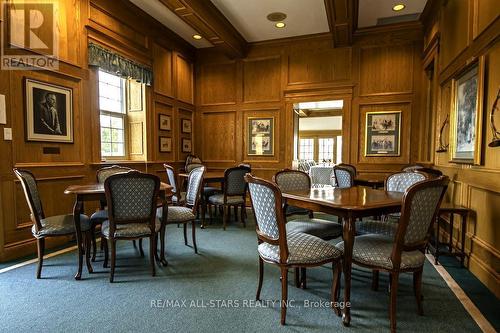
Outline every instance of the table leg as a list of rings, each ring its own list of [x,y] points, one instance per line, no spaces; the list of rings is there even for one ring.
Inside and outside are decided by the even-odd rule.
[[[75,276],[75,280],[80,280],[82,275],[83,255],[84,250],[83,249],[83,243],[80,220],[80,215],[82,211],[83,207],[83,203],[77,195],[77,197],[74,206],[73,212],[75,227],[76,239],[78,250],[78,268],[77,272]]]
[[[161,221],[162,223],[160,230],[160,258],[159,260],[163,267],[168,265],[167,259],[166,261],[165,257],[165,243],[166,224],[166,220],[164,219]],[[168,215],[168,207],[166,202],[164,201],[162,208],[163,209],[162,216],[166,218]],[[156,254],[156,250],[155,248],[155,252]]]
[[[438,213],[438,216],[436,218],[436,222],[435,241],[435,254],[434,252],[435,260],[435,265],[439,264],[438,263],[439,253],[439,244],[440,246],[439,240],[440,222],[440,216]]]
[[[453,249],[453,242],[452,237],[453,233],[454,219],[454,215],[452,212],[450,215],[450,219],[449,224],[450,222],[449,229],[449,236],[448,249],[449,253],[452,253]]]
[[[466,220],[467,216],[466,215],[462,215],[462,224],[461,229],[462,227],[461,234],[462,232],[461,239],[461,243],[462,241],[461,248],[461,265],[462,269],[464,267],[465,251],[465,245],[466,227]]]
[[[351,216],[347,216],[349,217],[343,219],[343,228],[344,250],[344,258],[343,262],[344,270],[344,302],[345,304],[343,316],[342,318],[344,326],[349,326],[351,321],[350,308],[350,299],[351,279],[352,257],[353,248],[355,231],[355,219]]]

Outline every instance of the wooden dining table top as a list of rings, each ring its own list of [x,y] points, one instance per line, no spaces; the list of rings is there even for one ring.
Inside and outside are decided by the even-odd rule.
[[[203,177],[205,181],[210,180],[223,180],[224,178],[224,171],[222,170],[218,171],[207,171],[205,172]],[[178,176],[183,178],[187,178],[189,177],[189,173],[179,173]]]
[[[401,204],[403,193],[380,190],[359,186],[355,186],[350,188],[314,188],[304,191],[291,191],[282,193],[284,198],[298,200],[318,204],[336,209],[349,210],[361,210],[374,209],[397,206]]]
[[[92,183],[94,184],[71,185],[65,189],[64,194],[90,195],[97,194],[104,194],[105,192],[104,183]],[[161,182],[160,185],[160,190],[168,193],[172,191],[172,186],[168,184]]]

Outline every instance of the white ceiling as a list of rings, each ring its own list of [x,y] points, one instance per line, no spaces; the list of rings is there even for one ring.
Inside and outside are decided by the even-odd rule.
[[[342,130],[342,116],[333,116],[331,117],[317,117],[303,118],[299,118],[299,131],[306,131],[317,130],[315,131],[324,130]]]
[[[297,36],[326,32],[330,31],[329,29],[324,0],[211,0],[214,5],[218,8],[231,23],[242,35],[248,42],[252,42]],[[284,12],[288,16],[284,21],[287,27],[280,29],[276,28],[273,22],[267,20],[267,15],[273,12]]]
[[[398,16],[403,15],[419,13],[423,11],[427,0],[359,0],[358,15],[358,28],[373,26],[377,25],[377,19],[381,18]],[[391,9],[397,3],[402,3],[406,6],[403,10],[396,12]]]
[[[193,39],[192,36],[198,33],[170,10],[158,0],[129,0],[134,4],[181,37],[196,48],[201,48],[212,47],[213,45],[205,39],[197,40]]]

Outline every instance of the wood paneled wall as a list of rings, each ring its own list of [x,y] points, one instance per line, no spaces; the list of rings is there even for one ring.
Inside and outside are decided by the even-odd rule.
[[[291,166],[293,154],[293,103],[303,101],[314,101],[336,99],[344,99],[343,122],[343,161],[355,164],[362,173],[387,173],[398,170],[412,160],[412,116],[418,111],[421,64],[422,33],[420,25],[405,25],[397,28],[372,32],[363,31],[357,35],[353,47],[333,48],[330,34],[251,44],[247,58],[239,60],[232,60],[212,50],[198,50],[196,74],[197,108],[196,115],[201,132],[196,145],[210,168],[222,168],[242,162],[251,163],[255,174],[269,178],[280,169]],[[400,157],[375,158],[363,156],[365,113],[371,110],[402,110],[402,152]],[[248,117],[275,117],[275,156],[250,156],[246,154]]]
[[[469,218],[469,223],[466,230],[466,241],[467,263],[470,270],[500,298],[500,230],[498,226],[500,215],[500,148],[491,148],[486,145],[493,139],[489,126],[489,120],[493,104],[500,85],[500,44],[498,40],[500,29],[500,8],[495,0],[466,0],[462,1],[434,1],[432,14],[425,18],[425,39],[426,57],[433,53],[438,60],[437,83],[433,88],[437,101],[434,109],[436,117],[434,125],[435,137],[437,138],[442,123],[451,110],[451,79],[465,67],[474,57],[485,56],[486,63],[483,99],[483,163],[479,166],[464,165],[451,163],[449,153],[434,153],[435,165],[452,179],[448,196],[449,200],[472,209],[473,213]],[[455,243],[459,244],[459,231],[457,228],[454,232]],[[448,142],[448,126],[444,131],[445,142]],[[431,44],[437,42],[438,48],[433,48]]]
[[[166,162],[179,166],[186,156],[180,150],[181,141],[180,118],[193,119],[194,105],[194,76],[193,70],[195,55],[194,48],[127,1],[87,0],[59,0],[58,28],[60,35],[60,67],[58,71],[0,71],[0,94],[6,95],[7,111],[7,125],[0,125],[2,133],[4,126],[13,130],[13,141],[0,140],[0,148],[2,159],[0,166],[0,261],[35,253],[34,239],[31,235],[31,223],[28,209],[20,184],[13,175],[12,167],[31,169],[39,181],[39,188],[46,216],[71,213],[74,198],[63,194],[64,189],[71,184],[95,182],[95,171],[106,164],[100,161],[99,117],[96,69],[87,66],[87,41],[91,40],[118,52],[135,61],[154,68],[154,86],[146,88],[147,117],[146,121],[147,137],[147,161],[129,163],[128,166],[160,175],[165,180],[162,164]],[[74,144],[31,142],[25,141],[25,125],[24,86],[23,81],[25,77],[69,87],[73,89]],[[160,113],[170,115],[172,119],[172,131],[162,131],[158,130],[158,117]],[[173,138],[173,149],[171,153],[159,153],[159,135]],[[60,150],[59,154],[43,154],[43,147],[53,147]],[[94,207],[87,206],[87,210],[90,214]],[[182,134],[184,138],[192,135]]]

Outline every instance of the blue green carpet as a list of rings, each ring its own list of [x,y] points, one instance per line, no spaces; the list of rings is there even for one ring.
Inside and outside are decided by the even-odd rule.
[[[146,241],[144,245],[146,257],[142,259],[129,241],[119,242],[115,284],[108,283],[108,269],[102,269],[102,255],[94,265],[95,273],[90,275],[84,270],[83,281],[73,280],[76,267],[76,254],[71,252],[45,260],[41,281],[35,279],[36,265],[32,264],[0,274],[0,332],[66,332],[70,331],[87,332],[179,331],[188,332],[265,332],[277,330],[284,332],[385,332],[389,330],[388,309],[387,276],[382,274],[378,293],[370,289],[370,272],[358,269],[353,270],[352,303],[352,323],[350,328],[344,328],[341,321],[329,307],[318,306],[319,301],[329,301],[332,276],[331,268],[327,266],[308,270],[308,288],[304,290],[293,287],[293,272],[289,274],[289,298],[294,306],[288,309],[286,327],[279,326],[279,305],[270,303],[280,299],[280,284],[278,268],[266,264],[261,299],[269,302],[262,306],[253,302],[257,283],[257,245],[254,227],[251,220],[245,229],[235,222],[224,232],[219,224],[197,232],[199,255],[183,244],[182,228],[167,227],[167,267],[157,267],[157,277],[151,277]],[[410,274],[402,276],[398,296],[398,332],[480,332],[479,328],[432,266],[426,262],[423,282],[424,316],[417,316]]]

